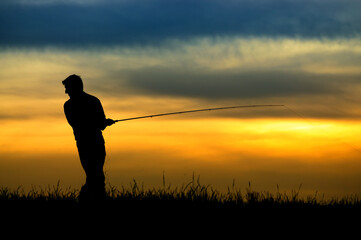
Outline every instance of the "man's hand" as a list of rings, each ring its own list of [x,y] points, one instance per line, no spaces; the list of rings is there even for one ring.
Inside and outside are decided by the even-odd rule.
[[[110,126],[114,124],[115,122],[115,121],[111,119],[107,119],[105,120],[106,126]]]

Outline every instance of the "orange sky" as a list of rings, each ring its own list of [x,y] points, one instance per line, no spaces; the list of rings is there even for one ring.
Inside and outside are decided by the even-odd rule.
[[[356,150],[361,147],[358,140],[361,130],[359,121],[344,121],[289,118],[283,119],[250,119],[200,118],[194,118],[195,113],[191,119],[184,115],[154,119],[146,119],[119,123],[104,131],[108,154],[105,166],[107,181],[114,185],[126,185],[134,178],[149,187],[161,184],[163,171],[169,183],[180,184],[189,182],[193,173],[201,176],[201,180],[223,190],[232,183],[233,179],[244,189],[250,180],[255,189],[273,191],[278,184],[284,190],[296,189],[301,184],[304,193],[313,193],[317,190],[330,195],[337,195],[358,193],[360,184],[361,153]],[[78,158],[71,128],[67,124],[64,117],[57,118],[2,121],[1,148],[1,181],[3,185],[11,187],[54,184],[59,180],[66,186],[80,187],[84,177]],[[116,115],[110,111],[109,116]]]

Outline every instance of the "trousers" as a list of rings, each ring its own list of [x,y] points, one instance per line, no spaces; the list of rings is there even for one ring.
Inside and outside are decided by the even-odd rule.
[[[85,172],[86,176],[86,181],[81,189],[79,199],[94,199],[103,198],[105,195],[105,177],[103,169],[104,164],[106,155],[105,147],[104,142],[98,141],[77,141],[77,146],[81,164]]]

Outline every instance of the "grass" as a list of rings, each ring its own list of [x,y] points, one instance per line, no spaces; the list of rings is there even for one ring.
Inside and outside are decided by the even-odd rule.
[[[327,200],[318,198],[317,194],[305,197],[300,197],[300,193],[301,187],[288,193],[282,193],[278,191],[275,193],[253,191],[250,184],[248,188],[243,191],[236,188],[234,184],[225,192],[221,192],[208,185],[201,184],[198,176],[197,180],[193,177],[192,181],[180,187],[166,186],[164,179],[163,186],[158,188],[144,189],[143,185],[140,186],[135,180],[127,187],[117,188],[111,185],[107,186],[107,195],[103,205],[107,205],[118,208],[141,207],[146,208],[163,207],[180,208],[189,207],[238,210],[247,209],[350,209],[361,209],[361,199],[357,196],[346,196],[342,198],[335,198]],[[69,188],[63,189],[59,183],[54,186],[49,186],[44,189],[35,187],[31,190],[26,192],[20,187],[14,190],[4,187],[0,187],[0,202],[2,206],[58,206],[77,207],[83,205],[78,200],[79,190]]]
[[[273,235],[278,236],[290,232],[312,236],[318,231],[323,235],[338,230],[354,237],[360,222],[361,199],[357,196],[349,196],[327,200],[320,198],[316,195],[305,197],[300,197],[300,188],[289,193],[281,193],[259,192],[252,190],[251,186],[243,190],[236,188],[234,184],[225,191],[221,192],[208,185],[201,184],[199,179],[193,177],[192,181],[179,187],[174,187],[165,184],[163,179],[163,186],[150,189],[145,189],[134,180],[126,187],[107,186],[107,198],[101,202],[78,202],[79,190],[70,188],[62,188],[59,184],[42,188],[34,188],[29,191],[25,191],[20,187],[14,190],[4,187],[0,187],[0,219],[4,222],[3,229],[12,229],[14,225],[18,229],[17,233],[24,233],[26,237],[30,232],[46,230],[53,233],[59,233],[61,228],[67,235],[77,230],[81,237],[85,234],[94,235],[94,231],[103,234],[108,232],[136,236],[143,233],[148,239],[151,235],[157,237],[162,236],[173,237],[182,234],[188,238],[196,233],[203,237],[207,235],[213,238],[216,232],[222,235],[227,234],[231,237],[241,233],[252,233],[255,237],[264,234],[268,237]]]
[[[145,189],[134,180],[126,187],[107,186],[107,198],[101,202],[78,202],[79,190],[70,188],[62,188],[59,184],[42,188],[35,188],[26,192],[20,187],[14,190],[4,187],[0,187],[0,219],[11,227],[15,226],[32,231],[36,229],[47,229],[56,232],[60,229],[74,229],[80,231],[83,235],[86,228],[90,235],[94,229],[103,232],[120,229],[124,232],[131,231],[136,235],[141,233],[162,235],[161,228],[166,232],[172,232],[177,235],[181,233],[191,236],[196,231],[202,235],[206,233],[213,237],[213,232],[217,231],[223,233],[238,233],[244,230],[258,235],[273,233],[287,229],[292,231],[313,234],[317,230],[325,234],[321,224],[329,229],[346,229],[350,232],[350,226],[359,225],[359,216],[361,208],[361,199],[356,196],[349,196],[337,199],[324,200],[315,194],[304,198],[300,196],[300,189],[295,190],[288,194],[279,192],[274,193],[253,191],[250,185],[243,191],[233,185],[226,191],[221,192],[208,185],[201,184],[199,180],[193,178],[191,182],[179,187],[173,187],[163,182],[163,186],[150,189]]]

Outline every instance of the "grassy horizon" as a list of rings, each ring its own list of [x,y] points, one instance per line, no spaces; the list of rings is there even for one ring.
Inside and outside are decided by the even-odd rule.
[[[340,229],[345,226],[349,227],[358,224],[357,220],[361,209],[361,199],[357,196],[346,196],[342,198],[325,200],[319,199],[316,194],[306,197],[300,197],[300,188],[288,194],[279,192],[275,193],[253,191],[250,185],[243,191],[233,185],[223,192],[217,190],[208,185],[201,184],[198,179],[194,179],[190,182],[179,187],[173,187],[163,182],[163,186],[146,189],[134,180],[126,187],[118,187],[107,185],[107,195],[105,200],[100,202],[82,202],[78,199],[79,189],[63,188],[59,184],[45,188],[34,188],[26,193],[21,187],[14,190],[4,187],[0,187],[0,210],[4,221],[11,225],[15,223],[19,226],[29,227],[32,231],[40,226],[47,230],[48,226],[56,232],[60,230],[59,226],[67,226],[63,229],[73,229],[82,226],[80,231],[92,234],[94,230],[105,229],[101,232],[120,229],[122,233],[132,231],[136,234],[145,233],[148,237],[151,232],[158,236],[163,234],[162,229],[169,231],[174,234],[185,234],[192,237],[196,230],[202,232],[202,237],[206,232],[213,235],[215,231],[219,231],[223,234],[235,231],[239,233],[246,230],[259,234],[263,233],[270,234],[272,230],[279,230],[278,235],[290,230],[315,233],[315,229],[320,231],[323,225],[333,229]]]
[[[266,191],[260,192],[252,190],[251,184],[243,191],[235,186],[234,182],[225,192],[221,192],[209,185],[200,184],[200,178],[194,178],[190,182],[179,187],[174,187],[165,184],[165,180],[163,175],[163,186],[149,189],[144,189],[143,185],[139,185],[134,178],[128,187],[121,186],[120,188],[108,184],[106,188],[107,194],[104,203],[115,205],[140,204],[172,205],[180,207],[186,205],[237,208],[241,209],[254,208],[361,208],[361,198],[357,195],[351,195],[340,198],[323,199],[319,197],[317,193],[304,197],[300,197],[301,184],[298,190],[293,190],[289,193],[282,193],[278,190],[275,194]],[[16,189],[10,189],[6,187],[0,187],[0,202],[4,204],[19,204],[26,203],[47,204],[51,203],[72,205],[74,206],[81,205],[78,199],[79,193],[79,189],[66,188],[62,188],[59,181],[58,184],[53,186],[49,186],[44,189],[33,187],[30,191],[26,192],[21,186]]]

